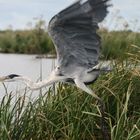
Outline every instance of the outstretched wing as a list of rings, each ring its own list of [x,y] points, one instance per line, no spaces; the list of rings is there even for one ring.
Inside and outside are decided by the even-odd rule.
[[[101,44],[100,38],[97,34],[96,31],[98,28],[98,23],[102,21],[105,17],[107,14],[107,9],[108,5],[107,4],[108,0],[87,0],[84,2],[81,0],[79,0],[73,4],[53,17],[50,22],[48,28],[49,33],[55,45],[57,53],[58,61],[58,65],[62,67],[67,67],[71,65],[76,66],[80,66],[88,68],[90,68],[97,64],[98,62],[99,53]]]

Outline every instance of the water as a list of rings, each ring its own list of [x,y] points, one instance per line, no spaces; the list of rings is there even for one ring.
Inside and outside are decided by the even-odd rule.
[[[17,74],[27,76],[31,78],[32,80],[36,81],[40,80],[40,76],[42,76],[41,80],[47,78],[51,71],[52,71],[54,63],[54,60],[52,59],[36,59],[36,55],[27,55],[9,54],[0,54],[0,76],[4,76],[10,74]],[[25,89],[25,85],[23,83],[19,82],[7,82],[9,83],[5,83],[5,85],[7,89],[8,95],[11,91],[14,94],[19,93],[23,94]],[[0,83],[0,98],[2,98],[6,93],[6,92],[2,83]],[[38,96],[39,91],[31,93],[34,94],[36,96]],[[42,74],[39,72],[42,71]]]
[[[36,55],[27,55],[9,54],[0,54],[0,76],[3,76],[11,74],[16,74],[26,76],[33,80],[33,81],[37,81],[42,79],[47,79],[53,68],[55,64],[54,65],[55,61],[54,59],[36,59]],[[7,93],[11,93],[17,96],[19,95],[23,95],[25,92],[26,87],[23,83],[19,82],[7,82],[6,84],[5,82],[6,90],[7,90],[6,92],[4,86],[1,82],[0,85],[0,99]],[[31,94],[31,98],[35,98],[39,96],[40,90],[36,91],[33,91],[33,92],[28,89],[27,96],[30,96]],[[47,93],[45,92],[49,89],[47,87],[42,89],[42,93]],[[107,63],[109,62],[105,62],[105,64]]]

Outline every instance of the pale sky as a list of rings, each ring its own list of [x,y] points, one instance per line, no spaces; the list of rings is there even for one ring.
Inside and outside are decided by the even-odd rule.
[[[0,31],[9,27],[9,25],[12,25],[13,29],[23,29],[27,28],[27,23],[31,22],[35,22],[34,18],[36,17],[40,17],[42,15],[44,20],[46,20],[46,23],[56,14],[61,10],[65,8],[75,1],[76,0],[0,0]],[[129,23],[131,29],[140,31],[140,0],[112,0],[111,2],[114,6],[110,9],[110,13],[104,22],[104,26],[109,28],[110,29],[121,29],[123,25],[124,24]]]

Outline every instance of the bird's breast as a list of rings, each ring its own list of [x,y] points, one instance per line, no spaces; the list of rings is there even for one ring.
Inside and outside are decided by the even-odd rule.
[[[97,79],[99,75],[99,72],[98,71],[94,71],[90,73],[88,73],[86,72],[85,74],[81,75],[80,79],[83,80],[81,81],[88,85],[89,84],[90,84],[94,83]]]

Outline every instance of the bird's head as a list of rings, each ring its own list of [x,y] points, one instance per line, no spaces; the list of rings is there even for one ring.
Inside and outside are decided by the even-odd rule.
[[[0,82],[12,82],[19,79],[21,76],[19,75],[13,74],[11,74],[6,76],[0,77]]]

